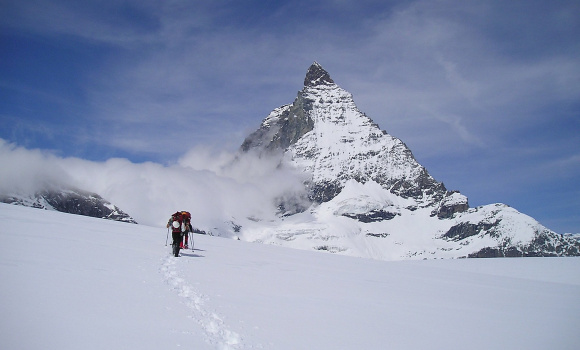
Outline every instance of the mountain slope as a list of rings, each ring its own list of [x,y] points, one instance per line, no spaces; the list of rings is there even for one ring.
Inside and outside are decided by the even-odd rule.
[[[0,204],[0,311],[0,349],[56,348],[61,349],[151,349],[170,348],[221,349],[426,349],[489,349],[490,342],[506,348],[546,349],[575,349],[579,340],[575,327],[580,308],[580,260],[575,258],[533,259],[474,259],[389,262],[316,253],[206,236],[195,236],[196,251],[183,251],[181,257],[173,258],[164,244],[165,228],[132,225],[51,211],[41,211],[26,207]]]
[[[294,204],[290,195],[278,204],[283,218],[280,222],[256,224],[250,222],[243,224],[242,235],[245,239],[308,249],[326,250],[337,253],[383,259],[524,256],[580,256],[580,244],[569,237],[564,237],[545,228],[532,218],[502,204],[497,204],[470,209],[467,197],[456,191],[448,191],[442,182],[436,180],[417,162],[409,148],[400,140],[383,131],[368,117],[357,109],[351,94],[338,86],[316,61],[307,71],[304,86],[293,103],[274,109],[257,130],[246,138],[241,147],[241,152],[274,155],[281,155],[281,165],[300,169],[311,178],[305,185],[310,202],[299,206]],[[288,212],[288,207],[301,209]]]
[[[21,205],[41,209],[50,210],[99,218],[132,223],[137,223],[133,218],[111,203],[103,198],[98,194],[78,189],[60,186],[47,186],[51,189],[40,190],[32,194],[0,194],[0,202],[17,205]]]

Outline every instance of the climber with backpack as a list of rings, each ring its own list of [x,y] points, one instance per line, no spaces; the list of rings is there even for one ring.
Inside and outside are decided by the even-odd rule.
[[[183,240],[181,243],[181,248],[184,249],[188,249],[189,247],[189,235],[193,230],[192,231],[191,220],[191,215],[190,213],[186,211],[181,211],[182,215],[183,221],[185,224],[185,230],[183,233]]]
[[[188,247],[188,234],[192,231],[191,224],[191,214],[186,211],[179,211],[172,214],[167,224],[167,229],[171,228],[172,234],[172,251],[174,256],[178,258],[180,249]],[[184,239],[185,241],[185,246],[184,243]]]

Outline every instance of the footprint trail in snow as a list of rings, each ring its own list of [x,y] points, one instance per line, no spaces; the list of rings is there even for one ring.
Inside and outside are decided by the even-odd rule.
[[[190,318],[196,321],[202,328],[206,336],[206,342],[221,350],[236,350],[244,348],[240,335],[235,332],[230,330],[219,315],[209,309],[206,305],[208,298],[191,287],[187,283],[177,272],[175,266],[177,260],[173,256],[169,256],[163,259],[161,271],[166,282],[177,292],[179,296],[185,299],[185,305],[194,312]]]

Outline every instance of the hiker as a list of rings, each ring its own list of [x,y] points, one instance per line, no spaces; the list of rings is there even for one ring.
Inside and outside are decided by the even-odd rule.
[[[189,237],[189,233],[192,232],[191,220],[191,216],[190,212],[185,211],[180,212],[182,213],[183,222],[185,225],[185,231],[181,232],[183,233],[183,241],[180,243],[182,244],[181,248],[185,249],[189,249],[188,243]]]
[[[192,231],[191,226],[191,214],[186,211],[179,211],[171,215],[167,225],[167,228],[171,227],[172,231],[172,235],[173,243],[172,242],[173,253],[175,257],[179,257],[179,250],[184,247],[187,248],[188,244],[188,232]],[[185,236],[185,246],[183,241],[184,239]]]

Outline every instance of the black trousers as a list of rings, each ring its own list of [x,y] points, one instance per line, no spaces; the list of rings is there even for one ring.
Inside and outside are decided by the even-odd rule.
[[[181,241],[182,241],[182,233],[180,232],[172,232],[173,245],[175,245],[179,246]]]

